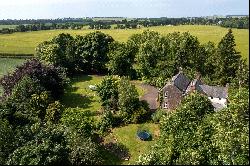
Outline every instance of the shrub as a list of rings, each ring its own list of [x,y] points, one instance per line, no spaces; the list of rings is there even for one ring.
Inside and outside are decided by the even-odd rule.
[[[118,97],[118,83],[120,78],[118,77],[110,76],[106,76],[102,81],[97,87],[97,92],[99,96],[101,99],[102,105],[107,109],[114,110],[112,111],[117,111],[118,109],[117,101]]]
[[[89,111],[83,111],[76,108],[77,109],[71,108],[67,108],[69,109],[65,109],[62,115],[61,121],[63,125],[64,125],[70,128],[74,131],[75,131],[84,137],[89,138],[87,137],[93,138],[94,136],[94,130],[95,128],[93,119],[89,117]]]
[[[149,120],[152,113],[149,108],[148,103],[144,101],[140,101],[139,106],[139,108],[133,112],[132,116],[131,117],[131,122],[134,123],[141,123],[146,121]]]
[[[100,147],[94,142],[89,138],[83,137],[73,131],[69,131],[68,135],[67,133],[68,146],[70,150],[69,157],[70,163],[73,165],[99,165],[103,163],[103,160],[102,155],[100,152]]]
[[[114,119],[113,115],[112,115],[111,111],[107,111],[109,110],[105,111],[102,117],[97,126],[98,130],[99,130],[100,134],[104,134],[106,132],[111,128],[113,127]]]
[[[160,119],[164,116],[162,115],[166,115],[167,114],[166,110],[159,109],[154,113],[153,113],[151,117],[153,122],[155,123],[159,123]]]
[[[55,123],[58,123],[61,117],[63,109],[63,107],[60,103],[59,101],[55,101],[54,103],[49,104],[46,110],[45,120],[48,121]]]
[[[50,164],[54,165],[69,164],[68,161],[68,156],[69,150],[67,147],[67,143],[64,134],[64,129],[51,124],[46,124],[46,128],[45,126],[39,126],[39,129],[35,136],[35,139],[29,141],[24,145],[19,147],[10,155],[8,159],[7,164],[16,165],[50,165]]]
[[[3,87],[5,96],[9,96],[11,93],[14,87],[24,76],[28,76],[39,83],[41,87],[45,88],[46,90],[51,92],[52,97],[57,98],[58,98],[63,94],[64,90],[64,88],[68,80],[66,78],[66,74],[62,68],[57,68],[51,65],[45,65],[35,59],[31,59],[33,60],[29,60],[22,65],[17,67],[15,71],[11,74],[6,75],[1,78],[0,81],[0,85]]]

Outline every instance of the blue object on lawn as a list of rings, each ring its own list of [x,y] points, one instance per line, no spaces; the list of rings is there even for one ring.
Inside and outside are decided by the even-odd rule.
[[[149,139],[151,137],[150,133],[149,133],[145,131],[138,131],[137,133],[137,137],[142,140],[144,141]]]

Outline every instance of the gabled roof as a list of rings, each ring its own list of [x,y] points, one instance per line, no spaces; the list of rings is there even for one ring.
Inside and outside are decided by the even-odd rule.
[[[202,85],[198,86],[200,87],[200,91],[198,88],[197,90],[202,93],[206,94],[208,97],[221,98],[227,98],[228,96],[227,87],[212,86],[204,85]]]
[[[180,72],[172,78],[173,86],[174,84],[177,88],[183,92],[185,92],[187,88],[190,83],[190,80],[181,72]]]

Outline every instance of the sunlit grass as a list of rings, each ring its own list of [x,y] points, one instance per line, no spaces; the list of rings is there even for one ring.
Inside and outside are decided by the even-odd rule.
[[[43,41],[51,39],[55,36],[61,33],[69,33],[74,36],[79,35],[85,35],[88,33],[95,31],[96,30],[85,29],[80,30],[49,30],[41,31],[25,32],[21,32],[10,34],[4,34],[0,35],[0,53],[4,53],[27,54],[34,54],[36,46]],[[190,32],[192,35],[197,36],[201,43],[205,43],[211,41],[217,44],[226,33],[227,33],[228,29],[217,26],[193,25],[182,25],[178,26],[160,26],[147,28],[135,29],[115,29],[99,30],[110,35],[116,40],[119,41],[126,42],[131,35],[137,33],[141,33],[145,30],[148,29],[156,31],[164,35],[170,33],[179,31],[180,32]],[[233,34],[234,34],[237,46],[237,50],[240,51],[243,57],[248,59],[249,53],[249,29],[233,29]]]
[[[115,128],[112,131],[109,135],[105,137],[105,142],[107,142],[117,140],[117,143],[119,143],[123,145],[128,151],[130,157],[128,161],[124,160],[119,161],[120,164],[125,165],[132,164],[134,165],[138,159],[139,155],[147,153],[158,138],[159,136],[159,127],[157,124],[149,123],[146,123],[142,124],[130,124],[126,126]],[[141,129],[142,128],[147,130],[152,136],[152,140],[148,141],[143,141],[138,138],[136,134],[139,129]]]

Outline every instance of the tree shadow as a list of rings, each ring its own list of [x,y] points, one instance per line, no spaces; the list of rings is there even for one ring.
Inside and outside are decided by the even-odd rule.
[[[95,97],[91,96],[83,95],[75,93],[70,92],[66,92],[66,93],[62,100],[63,100],[64,105],[67,107],[76,108],[76,107],[86,109],[86,108],[90,108],[90,104],[93,102],[93,98]]]
[[[75,107],[86,109],[86,108],[90,108],[90,104],[93,102],[94,102],[93,96],[89,96],[89,95],[75,93],[80,87],[73,86],[74,83],[79,82],[89,81],[93,79],[93,77],[89,75],[77,75],[79,76],[75,76],[71,81],[70,84],[65,91],[65,93],[61,100],[63,101],[63,103],[66,107],[77,108]]]
[[[103,154],[105,159],[105,160],[104,164],[117,165],[121,165],[124,160],[129,160],[130,156],[129,149],[124,145],[120,143],[114,142],[109,142],[107,143],[102,145]]]
[[[93,77],[89,75],[77,75],[72,79],[71,83],[72,81],[72,84],[76,82],[78,82],[89,81],[93,79]]]

